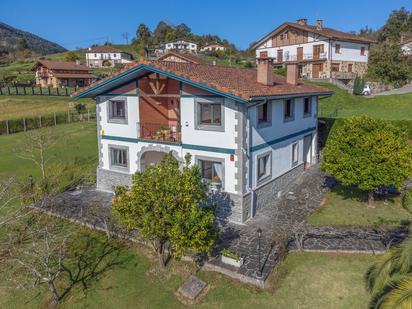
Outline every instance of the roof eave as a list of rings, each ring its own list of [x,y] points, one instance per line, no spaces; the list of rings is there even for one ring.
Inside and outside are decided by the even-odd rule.
[[[271,95],[253,96],[248,100],[251,102],[260,101],[263,99],[271,100],[278,99],[285,99],[301,97],[308,96],[328,96],[334,94],[334,91],[318,91],[320,92],[315,92],[295,93],[287,94]]]

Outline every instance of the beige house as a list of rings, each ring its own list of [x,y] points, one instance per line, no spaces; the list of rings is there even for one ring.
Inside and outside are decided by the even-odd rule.
[[[169,51],[164,54],[158,57],[157,59],[158,61],[179,62],[189,63],[200,64],[207,64],[207,62],[202,59],[194,54],[190,53],[181,53],[170,51]]]
[[[357,75],[361,76],[367,73],[369,51],[372,40],[357,35],[352,33],[348,33],[330,28],[324,27],[322,20],[317,20],[315,25],[309,25],[307,19],[300,19],[296,22],[288,22],[284,23],[258,41],[253,47],[256,51],[256,59],[268,59],[276,67],[281,67],[290,62],[297,62],[299,69],[299,75],[306,78],[321,79],[333,78],[343,80],[348,80],[352,79]]]
[[[96,77],[91,73],[91,69],[89,67],[82,65],[78,62],[77,63],[62,61],[40,60],[32,67],[35,72],[36,85],[43,87],[51,87],[55,88],[62,87],[82,87],[90,85],[94,81]]]
[[[200,49],[201,52],[206,52],[221,51],[225,51],[226,48],[222,45],[218,43],[211,43],[213,44],[208,44]]]

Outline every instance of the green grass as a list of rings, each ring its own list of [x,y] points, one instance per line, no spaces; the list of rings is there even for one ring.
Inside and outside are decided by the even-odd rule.
[[[50,150],[50,156],[54,162],[60,162],[70,164],[78,171],[86,174],[90,174],[94,175],[97,162],[97,148],[96,125],[94,121],[83,123],[77,123],[61,125],[51,128],[59,138],[59,142],[54,145]],[[19,145],[24,138],[24,133],[18,133],[6,136],[0,136],[0,176],[9,177],[16,175],[18,177],[27,177],[30,175],[37,176],[40,174],[39,170],[31,161],[22,159],[18,157],[19,149]]]
[[[409,219],[409,214],[401,205],[401,199],[399,196],[390,198],[385,202],[384,200],[374,200],[374,208],[367,208],[367,198],[366,194],[356,189],[339,186],[326,193],[325,199],[322,203],[319,209],[308,217],[308,222],[313,225],[353,225],[386,226],[399,225],[401,220]]]
[[[87,108],[93,110],[95,109],[95,104],[93,100],[89,99],[74,100],[69,97],[43,96],[0,96],[0,121],[3,120],[20,118],[33,116],[48,115],[55,113],[64,112],[72,108],[73,104],[80,102],[86,104]]]
[[[322,86],[332,90],[336,93],[332,96],[320,99],[319,113],[319,117],[331,118],[344,118],[357,115],[363,115],[390,120],[412,120],[412,93],[400,95],[376,96],[377,97],[357,96],[353,95],[345,91],[330,83],[316,83]],[[337,115],[334,115],[336,108],[338,111]]]

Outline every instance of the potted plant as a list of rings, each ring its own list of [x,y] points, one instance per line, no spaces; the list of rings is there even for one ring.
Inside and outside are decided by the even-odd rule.
[[[236,267],[240,267],[243,265],[244,259],[241,255],[231,251],[230,250],[225,248],[225,249],[222,250],[221,255],[221,261],[226,264]]]
[[[220,189],[222,184],[221,181],[220,177],[216,175],[212,178],[210,185],[211,185],[211,189],[214,190],[218,190]]]

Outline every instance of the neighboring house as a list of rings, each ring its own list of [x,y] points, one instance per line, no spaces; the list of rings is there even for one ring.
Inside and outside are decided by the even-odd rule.
[[[226,48],[222,45],[218,43],[211,43],[213,44],[208,44],[200,49],[201,52],[205,52],[220,51],[225,51]]]
[[[164,53],[168,51],[175,51],[184,52],[197,53],[198,47],[196,43],[188,41],[182,40],[175,40],[177,41],[173,41],[161,44],[154,52],[158,55]]]
[[[412,39],[408,40],[407,40],[401,43],[401,47],[402,51],[404,54],[405,55],[412,55]]]
[[[75,98],[95,98],[97,103],[97,121],[99,164],[97,170],[97,189],[112,192],[117,185],[130,186],[133,174],[159,162],[166,153],[171,153],[176,160],[183,163],[187,153],[191,155],[193,164],[199,165],[203,178],[210,182],[210,198],[217,206],[217,218],[241,223],[252,217],[261,207],[288,190],[288,184],[317,160],[317,116],[318,96],[333,93],[318,86],[297,82],[297,65],[289,64],[287,78],[275,75],[268,61],[262,61],[256,70],[178,62],[145,61],[136,64],[75,94]]]
[[[297,62],[299,66],[299,74],[302,77],[315,78],[321,78],[352,79],[357,75],[363,76],[367,71],[370,44],[374,41],[349,33],[343,32],[329,28],[324,28],[322,20],[317,20],[316,25],[307,25],[307,19],[299,19],[296,23],[286,22],[264,37],[254,44],[252,48],[256,49],[256,58],[270,59],[274,66],[282,66],[289,61]]]
[[[43,87],[51,87],[55,88],[62,87],[82,87],[90,85],[94,81],[96,77],[91,73],[91,69],[89,67],[82,65],[77,61],[76,63],[72,62],[45,60],[39,60],[32,68],[35,72],[36,85]]]
[[[122,51],[109,45],[103,46],[97,46],[89,48],[86,52],[86,65],[90,67],[114,67],[118,63],[122,64],[126,64],[132,62],[133,58],[131,54]]]
[[[180,53],[171,51],[167,51],[169,52],[163,54],[156,59],[159,61],[182,62],[188,63],[201,64],[206,64],[208,63],[201,58],[200,57],[190,53]]]

